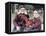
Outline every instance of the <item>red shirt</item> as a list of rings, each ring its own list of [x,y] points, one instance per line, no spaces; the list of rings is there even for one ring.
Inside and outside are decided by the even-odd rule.
[[[39,29],[40,31],[41,26],[41,22],[39,18],[34,18],[33,21],[32,27],[35,29]]]

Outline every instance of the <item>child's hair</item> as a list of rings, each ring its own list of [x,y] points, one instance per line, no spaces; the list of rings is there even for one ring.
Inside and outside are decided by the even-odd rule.
[[[34,17],[40,17],[40,15],[37,10],[34,10],[33,14],[35,14]]]
[[[20,4],[16,6],[18,7],[15,9],[19,9],[18,10],[22,8],[25,8],[27,10],[26,6],[24,4]]]

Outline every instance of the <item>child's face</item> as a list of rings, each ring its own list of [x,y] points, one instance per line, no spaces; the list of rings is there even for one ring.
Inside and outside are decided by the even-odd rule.
[[[33,15],[35,18],[39,17],[38,11],[35,10],[33,13]]]
[[[24,8],[20,8],[19,11],[20,13],[24,13],[27,14],[27,10]]]

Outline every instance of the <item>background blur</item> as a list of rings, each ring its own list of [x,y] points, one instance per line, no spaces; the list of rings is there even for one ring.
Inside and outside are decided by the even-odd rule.
[[[11,27],[11,31],[12,31],[14,27],[13,22],[14,17],[15,19],[16,14],[21,7],[24,6],[27,10],[28,16],[29,14],[30,19],[33,19],[33,14],[34,10],[37,10],[39,15],[40,15],[41,25],[41,27],[42,25],[41,30],[43,30],[43,18],[44,10],[44,6],[42,5],[30,4],[32,5],[27,5],[23,4],[25,5],[21,4],[23,5],[19,4],[11,4],[11,21],[12,19],[11,24],[12,22]]]

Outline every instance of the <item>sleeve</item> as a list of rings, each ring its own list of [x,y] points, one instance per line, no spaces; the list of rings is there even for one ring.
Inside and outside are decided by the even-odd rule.
[[[13,23],[15,27],[19,25],[17,23],[18,15],[16,15],[14,21],[13,19]]]

